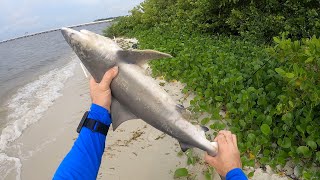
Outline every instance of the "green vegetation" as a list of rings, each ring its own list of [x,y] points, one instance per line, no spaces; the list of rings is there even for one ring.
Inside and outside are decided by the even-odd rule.
[[[118,24],[111,27],[108,31],[108,35],[116,36],[125,34],[134,30],[147,30],[153,27],[171,27],[173,31],[179,31],[183,29],[189,32],[197,31],[203,33],[216,34],[239,35],[245,38],[262,42],[271,42],[273,36],[277,36],[281,32],[288,32],[289,37],[295,39],[300,39],[304,37],[310,37],[313,35],[320,36],[320,6],[318,0],[234,0],[147,0],[131,11],[132,15],[121,18]]]
[[[94,20],[94,22],[101,21],[110,20],[114,19],[112,20],[117,20],[119,18],[123,16],[116,16],[118,17],[114,17],[102,18]]]
[[[186,177],[189,176],[188,170],[185,168],[180,168],[176,169],[174,174],[174,178]]]
[[[320,9],[319,3],[315,0],[259,1],[219,0],[215,1],[203,0],[165,0],[147,0],[139,6],[133,9],[131,16],[121,17],[117,23],[105,31],[105,35],[109,36],[120,35],[133,36],[139,39],[139,48],[144,49],[154,49],[169,53],[175,58],[154,61],[150,63],[153,68],[153,74],[157,76],[161,75],[170,80],[176,79],[186,84],[183,93],[192,92],[196,93],[196,97],[191,101],[191,109],[197,112],[208,112],[212,114],[211,118],[204,119],[200,123],[210,125],[211,129],[217,130],[227,128],[237,135],[243,164],[248,166],[283,165],[291,159],[301,171],[301,176],[305,179],[319,178],[320,152],[320,69],[320,17],[318,13]],[[226,118],[220,117],[219,113],[221,109],[226,110]],[[205,177],[210,177],[210,171],[206,171]]]

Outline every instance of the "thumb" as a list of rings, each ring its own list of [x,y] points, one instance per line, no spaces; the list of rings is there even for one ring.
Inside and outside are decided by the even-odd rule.
[[[100,85],[103,85],[101,86],[107,88],[111,85],[110,84],[115,76],[118,74],[118,66],[116,66],[112,68],[107,71],[104,75],[100,83]]]

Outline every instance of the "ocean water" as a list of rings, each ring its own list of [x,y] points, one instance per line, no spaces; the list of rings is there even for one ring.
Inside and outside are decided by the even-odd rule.
[[[7,155],[5,152],[10,144],[23,135],[24,130],[32,124],[37,122],[51,105],[53,105],[56,99],[62,96],[61,91],[64,87],[64,83],[73,75],[75,65],[80,62],[59,31],[54,31],[37,35],[14,40],[3,43],[0,43],[0,179],[4,179],[12,171],[16,171],[16,179],[20,179],[21,167],[21,162],[19,158]],[[85,29],[101,34],[103,29],[111,24],[105,21],[105,23],[95,24],[74,28],[78,30]]]

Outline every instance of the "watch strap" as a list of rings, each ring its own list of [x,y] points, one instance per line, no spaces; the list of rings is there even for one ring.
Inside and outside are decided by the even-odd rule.
[[[94,132],[98,132],[102,134],[107,135],[108,131],[110,126],[104,124],[98,121],[93,119],[87,118],[83,126],[84,127],[86,127]]]
[[[100,133],[104,135],[107,135],[108,131],[110,126],[93,119],[88,118],[88,116],[89,112],[87,110],[83,116],[77,129],[77,131],[79,134],[83,126],[84,127],[85,127],[91,130],[91,131]]]

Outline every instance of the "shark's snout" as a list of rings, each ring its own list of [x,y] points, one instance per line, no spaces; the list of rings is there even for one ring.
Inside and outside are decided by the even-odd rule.
[[[61,29],[62,34],[67,42],[71,45],[73,45],[75,43],[82,43],[87,39],[87,35],[75,30],[68,28],[64,28],[66,27],[62,28]]]
[[[70,43],[70,40],[72,36],[72,34],[75,34],[75,31],[69,28],[61,28],[61,30],[62,34],[68,43]]]

